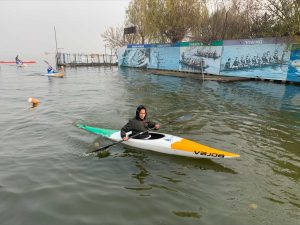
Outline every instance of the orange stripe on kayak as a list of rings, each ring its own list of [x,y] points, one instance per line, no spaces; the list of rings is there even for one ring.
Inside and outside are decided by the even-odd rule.
[[[198,143],[187,139],[183,139],[170,145],[173,150],[179,150],[183,151],[192,152],[196,154],[197,155],[201,155],[215,157],[240,157],[240,155],[224,151],[215,149]]]

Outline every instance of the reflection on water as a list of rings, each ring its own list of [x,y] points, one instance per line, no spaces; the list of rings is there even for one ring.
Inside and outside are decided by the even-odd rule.
[[[133,173],[132,176],[138,180],[140,184],[144,184],[145,183],[144,180],[148,175],[150,175],[149,173],[142,164],[137,164],[136,166],[138,169],[139,170],[138,173]]]
[[[178,211],[174,211],[173,213],[178,216],[181,217],[189,217],[197,219],[201,217],[202,216],[198,214],[200,213],[194,212],[190,212]]]

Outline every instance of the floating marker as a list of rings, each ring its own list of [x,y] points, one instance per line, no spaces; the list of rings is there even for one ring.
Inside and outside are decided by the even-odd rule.
[[[38,99],[30,97],[29,99],[28,97],[28,102],[31,103],[32,103],[32,107],[36,107],[39,103],[40,101]]]
[[[249,206],[249,208],[253,209],[257,209],[258,207],[258,205],[254,203],[251,203]]]

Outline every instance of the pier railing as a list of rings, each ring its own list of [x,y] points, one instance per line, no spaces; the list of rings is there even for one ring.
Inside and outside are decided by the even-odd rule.
[[[73,67],[80,66],[113,66],[117,65],[117,57],[116,55],[102,54],[79,54],[61,53],[57,53],[57,66],[71,66],[69,67],[75,66]]]

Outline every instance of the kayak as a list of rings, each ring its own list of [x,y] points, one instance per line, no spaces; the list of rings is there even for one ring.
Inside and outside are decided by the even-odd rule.
[[[16,62],[14,61],[0,61],[0,64],[16,64]],[[22,61],[22,63],[31,64],[36,63],[36,61]]]
[[[168,154],[183,156],[197,158],[233,158],[240,157],[240,155],[233,153],[220,150],[212,148],[190,140],[173,135],[155,132],[149,132],[151,138],[145,139],[136,139],[132,138],[127,141],[122,142],[122,144],[142,149]],[[117,142],[122,140],[120,134],[119,130],[106,129],[88,126],[81,124],[77,124],[78,127],[95,134],[97,134],[109,139]]]
[[[42,76],[54,77],[58,77],[63,78],[64,77],[64,73],[54,73],[50,74],[42,74]]]

